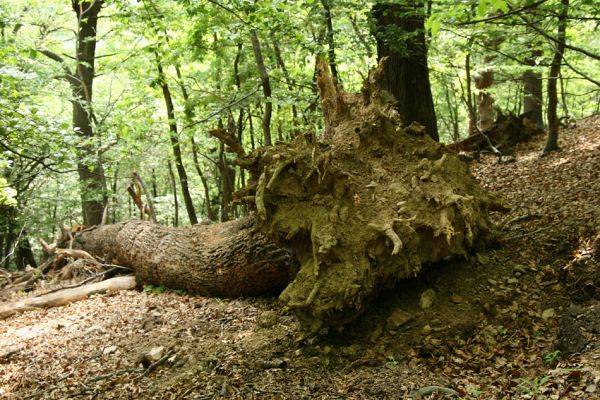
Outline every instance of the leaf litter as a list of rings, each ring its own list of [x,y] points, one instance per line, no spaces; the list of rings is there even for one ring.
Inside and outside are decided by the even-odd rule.
[[[600,302],[600,239],[600,118],[596,115],[560,132],[562,151],[540,158],[544,135],[517,146],[514,163],[498,164],[496,155],[484,155],[470,167],[483,187],[500,193],[512,210],[507,214],[493,216],[505,233],[497,246],[464,259],[450,259],[427,268],[420,278],[402,283],[382,295],[356,322],[341,332],[318,338],[303,337],[298,322],[274,299],[259,298],[227,300],[187,296],[168,291],[161,293],[132,291],[93,296],[87,300],[52,309],[32,311],[9,318],[0,324],[0,397],[11,399],[293,399],[470,398],[561,399],[600,398]]]

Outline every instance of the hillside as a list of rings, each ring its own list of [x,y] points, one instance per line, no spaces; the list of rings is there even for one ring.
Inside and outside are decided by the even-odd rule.
[[[559,133],[562,151],[540,158],[544,135],[517,147],[515,162],[498,165],[494,155],[484,155],[470,167],[484,188],[499,192],[513,211],[495,217],[505,236],[495,248],[472,255],[469,260],[455,259],[431,266],[420,279],[409,281],[382,295],[358,321],[344,331],[321,339],[304,338],[294,317],[280,307],[275,299],[224,300],[189,296],[154,288],[144,292],[129,291],[97,296],[71,305],[14,316],[0,324],[0,396],[12,399],[118,398],[157,399],[296,399],[303,398],[344,399],[418,398],[416,390],[433,385],[466,398],[600,398],[600,302],[600,166],[600,115],[580,121]],[[158,364],[142,360],[142,356],[155,348]],[[434,302],[423,309],[423,296]],[[421,392],[428,395],[436,391],[432,388]],[[555,343],[563,349],[556,354]]]

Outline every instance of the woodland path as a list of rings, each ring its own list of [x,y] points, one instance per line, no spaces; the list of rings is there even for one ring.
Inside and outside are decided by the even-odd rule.
[[[561,313],[575,300],[572,283],[558,272],[575,259],[585,258],[588,270],[600,271],[600,255],[590,257],[585,248],[600,230],[600,115],[578,122],[576,127],[560,131],[562,151],[538,158],[545,139],[543,135],[517,147],[516,162],[497,165],[495,156],[484,156],[472,165],[473,172],[486,188],[500,192],[513,209],[509,215],[497,215],[498,221],[513,221],[505,227],[506,239],[498,248],[472,256],[469,262],[454,260],[430,269],[423,277],[391,289],[342,335],[316,339],[301,339],[298,324],[292,316],[281,311],[275,299],[249,299],[225,300],[188,296],[170,292],[121,292],[111,295],[100,295],[66,306],[21,314],[0,322],[0,397],[12,399],[57,399],[78,398],[119,399],[301,399],[362,399],[405,398],[416,389],[433,385],[451,388],[467,398],[496,398],[600,399],[600,336],[589,333],[587,350],[577,355],[561,358],[552,354]],[[155,369],[139,367],[140,356],[158,346],[163,346],[166,357]],[[435,290],[437,299],[429,309],[419,307],[420,294],[429,289]],[[594,307],[594,301],[585,301],[581,307]]]

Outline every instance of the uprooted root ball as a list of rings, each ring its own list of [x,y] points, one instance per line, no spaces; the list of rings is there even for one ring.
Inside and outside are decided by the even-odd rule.
[[[415,124],[402,129],[390,95],[378,88],[377,81],[382,68],[373,71],[360,94],[341,93],[332,85],[327,85],[327,68],[322,68],[319,82],[327,128],[320,142],[310,135],[300,136],[290,144],[264,148],[241,160],[254,175],[244,199],[255,204],[260,224],[279,240],[293,247],[301,264],[298,273],[280,296],[281,300],[296,312],[303,325],[314,332],[324,327],[339,326],[357,317],[369,302],[382,288],[394,286],[399,280],[416,276],[424,263],[434,262],[452,254],[464,254],[474,245],[487,242],[494,234],[487,212],[502,207],[496,198],[483,192],[470,174],[467,166],[443,146],[426,136],[423,128]]]

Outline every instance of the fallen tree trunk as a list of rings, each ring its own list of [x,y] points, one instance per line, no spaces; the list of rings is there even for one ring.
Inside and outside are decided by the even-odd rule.
[[[296,263],[291,251],[277,245],[257,229],[255,218],[249,217],[241,220],[211,225],[195,225],[189,228],[170,228],[143,221],[130,221],[112,225],[101,226],[81,232],[73,240],[73,248],[82,249],[104,259],[106,263],[117,264],[134,269],[139,283],[159,285],[207,296],[234,297],[277,294],[286,286],[290,278],[290,272]]]
[[[477,133],[466,138],[460,141],[448,144],[448,148],[455,151],[463,151],[470,152],[475,151],[490,150],[491,147],[496,148],[503,154],[508,154],[512,153],[514,146],[518,143],[526,141],[544,131],[535,124],[529,121],[532,111],[518,116],[511,114],[506,114],[498,113],[497,117],[494,123],[488,130],[483,133]]]
[[[14,314],[41,308],[49,308],[64,305],[84,299],[93,294],[110,291],[127,290],[135,288],[136,284],[134,276],[122,276],[120,277],[112,278],[104,281],[70,289],[66,289],[37,297],[33,297],[0,306],[0,319],[5,319]]]
[[[282,292],[280,298],[286,306],[294,310],[303,326],[314,333],[340,326],[356,318],[383,288],[394,286],[399,280],[415,277],[425,264],[436,262],[450,255],[466,254],[472,247],[489,243],[495,236],[495,230],[489,219],[489,211],[505,209],[496,197],[483,191],[456,154],[428,137],[423,127],[414,124],[403,129],[392,96],[378,87],[383,69],[381,64],[369,76],[360,93],[343,93],[334,85],[326,62],[321,61],[318,81],[327,129],[319,141],[312,135],[299,136],[291,143],[261,148],[248,155],[238,154],[237,163],[251,173],[245,192],[236,194],[238,201],[248,202],[257,217],[222,224],[174,229],[136,221],[101,227],[83,232],[75,238],[75,246],[95,255],[109,256],[109,261],[136,269],[139,281],[215,296],[243,296]],[[299,270],[295,274],[294,259],[300,263]],[[219,138],[226,143],[236,138]]]

